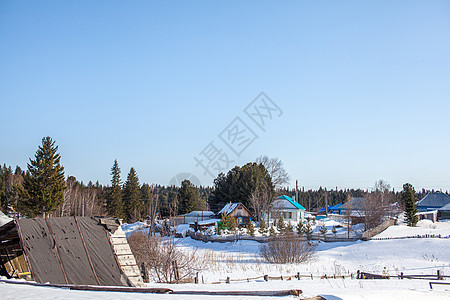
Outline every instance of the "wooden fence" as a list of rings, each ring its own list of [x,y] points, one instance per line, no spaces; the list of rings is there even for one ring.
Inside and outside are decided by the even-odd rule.
[[[391,237],[381,238],[383,237],[375,238],[371,238],[371,240],[386,240],[403,239],[422,238],[439,238],[446,239],[450,238],[450,235],[446,236],[443,236],[439,234],[438,235],[432,234],[426,234],[424,235],[418,235],[399,237]]]
[[[256,241],[260,243],[266,243],[272,240],[275,237],[267,236],[260,236],[238,235],[240,234],[224,236],[212,235],[208,235],[198,232],[187,231],[186,235],[196,240],[199,240],[205,242],[217,242],[221,243],[230,242],[235,242],[239,240],[251,240]],[[317,240],[327,242],[343,242],[356,241],[361,239],[361,235],[352,234],[348,239],[346,235],[336,236],[318,234],[314,234],[311,236],[311,240]],[[293,235],[306,241],[306,237],[300,237],[294,234]]]

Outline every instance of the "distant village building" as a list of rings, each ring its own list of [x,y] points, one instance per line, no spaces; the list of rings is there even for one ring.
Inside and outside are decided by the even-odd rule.
[[[184,217],[184,223],[187,224],[213,219],[215,216],[214,212],[210,211],[193,211],[183,215]]]
[[[442,207],[438,210],[438,219],[441,220],[450,220],[450,204],[448,204]]]
[[[271,207],[269,214],[269,222],[278,218],[281,216],[283,216],[284,221],[301,222],[304,220],[304,214],[306,209],[296,201],[290,197],[285,195],[282,195],[274,200]]]
[[[428,194],[423,198],[419,201],[418,201],[416,205],[419,212],[423,212],[437,210],[450,203],[450,197],[447,195],[441,192],[438,192],[434,193],[430,193]]]
[[[227,216],[231,217],[236,219],[238,225],[242,225],[246,226],[247,224],[251,222],[254,217],[246,207],[241,203],[230,203],[232,202],[228,203],[219,211],[218,215],[221,216],[224,214]]]

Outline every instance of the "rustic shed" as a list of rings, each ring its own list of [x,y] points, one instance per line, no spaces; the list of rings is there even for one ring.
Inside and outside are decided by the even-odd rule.
[[[126,241],[125,234],[120,230],[120,220],[94,217],[75,217],[21,219],[11,221],[0,227],[0,267],[3,274],[9,277],[26,278],[41,283],[85,285],[120,286],[139,286],[142,282],[139,269]]]

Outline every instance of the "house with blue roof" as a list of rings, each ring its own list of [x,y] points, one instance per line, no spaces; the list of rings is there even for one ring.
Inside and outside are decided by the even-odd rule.
[[[450,203],[450,197],[447,195],[441,192],[436,192],[434,193],[428,193],[426,196],[416,203],[417,210],[420,212],[434,211],[439,209],[444,206]]]
[[[343,205],[344,204],[340,203],[338,204],[337,204],[329,209],[330,213],[336,214],[340,214],[341,208]]]
[[[306,209],[296,201],[290,197],[285,195],[282,195],[274,200],[270,209],[269,216],[269,222],[278,218],[283,215],[284,220],[294,222],[300,222],[304,220],[304,213]]]

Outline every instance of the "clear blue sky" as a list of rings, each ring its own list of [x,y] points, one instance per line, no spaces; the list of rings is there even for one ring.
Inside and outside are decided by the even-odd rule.
[[[194,160],[211,141],[240,166],[262,154],[280,158],[292,178],[307,188],[344,188],[371,187],[377,179],[385,179],[398,190],[406,181],[418,188],[450,189],[450,1],[248,1],[0,1],[0,96],[2,123],[0,146],[0,162],[24,168],[45,135],[51,136],[58,143],[66,173],[86,182],[93,179],[109,185],[111,167],[115,158],[119,161],[123,180],[132,166],[136,169],[141,182],[167,184],[177,173],[188,172],[196,175],[204,185],[212,184],[213,177],[204,174]],[[237,116],[259,137],[236,156],[218,136]],[[267,121],[264,132],[244,113],[244,109],[262,90],[283,111]]]

